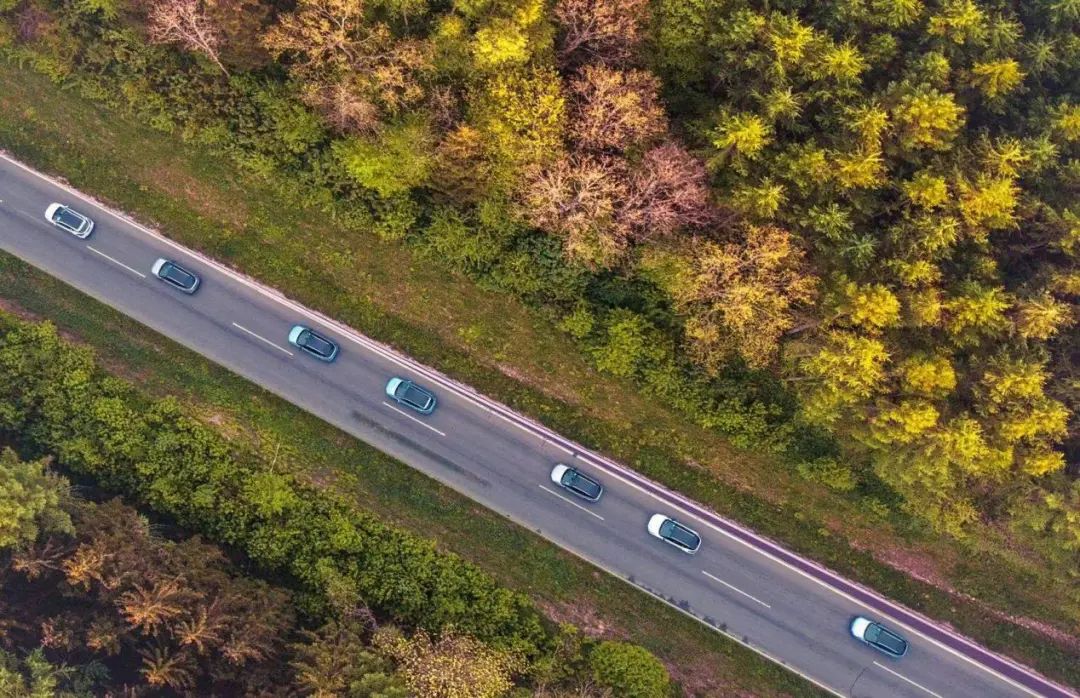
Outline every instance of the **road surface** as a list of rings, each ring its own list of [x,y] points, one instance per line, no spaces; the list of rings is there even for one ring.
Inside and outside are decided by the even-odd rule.
[[[913,698],[990,698],[1000,696],[1077,696],[1071,691],[837,575],[564,438],[457,383],[95,203],[84,196],[4,156],[0,158],[0,247],[434,478],[788,668],[829,692],[843,696],[909,696]],[[907,656],[895,661],[852,639],[847,630],[854,615],[866,615],[903,633],[912,644]],[[413,379],[437,393],[440,406],[426,418],[388,401],[383,389],[388,378],[395,375]],[[689,555],[646,534],[646,521],[657,511],[674,517],[701,533],[703,544],[697,555]],[[570,463],[603,483],[606,492],[596,505],[577,499],[549,481],[549,472],[556,462]],[[286,338],[293,323],[305,323],[341,344],[338,361],[324,365],[289,345]],[[92,236],[82,241],[46,223],[43,211],[53,201],[67,204],[97,221]],[[149,274],[158,256],[173,259],[202,276],[203,284],[194,296],[183,295]]]

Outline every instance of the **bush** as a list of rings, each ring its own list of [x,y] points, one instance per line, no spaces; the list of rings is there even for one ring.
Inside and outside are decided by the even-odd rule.
[[[598,684],[613,691],[615,695],[621,698],[666,698],[671,692],[670,679],[666,669],[657,658],[642,647],[615,641],[605,641],[597,645],[590,654],[589,661],[594,677]]]
[[[797,463],[796,468],[800,475],[807,479],[823,484],[831,489],[842,492],[849,492],[855,489],[858,483],[854,474],[847,466],[842,465],[831,458],[820,458],[812,461]]]

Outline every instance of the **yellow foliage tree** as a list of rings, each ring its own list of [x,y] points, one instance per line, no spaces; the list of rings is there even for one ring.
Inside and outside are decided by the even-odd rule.
[[[675,273],[667,275],[667,287],[679,309],[688,316],[686,331],[695,352],[707,366],[717,367],[734,355],[742,356],[752,367],[766,366],[774,360],[782,334],[794,325],[794,307],[811,302],[815,295],[816,280],[805,267],[802,253],[786,230],[770,226],[748,226],[742,240],[727,245],[704,240],[693,243],[675,261]]]
[[[848,282],[843,285],[840,304],[838,310],[853,324],[869,332],[875,332],[897,325],[900,317],[900,303],[896,296],[883,284],[860,284],[853,282]]]
[[[901,187],[905,195],[912,204],[923,209],[933,209],[942,206],[949,200],[949,190],[945,178],[925,170],[919,170],[912,179],[902,183]]]
[[[1024,78],[1018,62],[1010,57],[1002,60],[983,62],[976,62],[971,70],[973,84],[988,98],[992,100],[999,98],[1013,91],[1020,85]]]
[[[943,150],[948,149],[964,121],[964,109],[956,103],[952,94],[923,89],[903,96],[893,111],[893,117],[898,129],[901,145],[909,149],[923,149]]]
[[[985,231],[1008,228],[1016,225],[1015,212],[1019,190],[1014,180],[1009,177],[994,177],[980,176],[974,185],[964,180],[957,181],[957,188],[960,196],[959,209],[963,219],[977,239],[982,239]]]
[[[885,407],[877,412],[870,422],[870,436],[881,444],[910,443],[937,425],[940,414],[937,408],[931,403],[924,400],[904,400],[897,405]]]
[[[422,631],[408,639],[392,628],[391,630],[377,632],[374,638],[374,647],[397,663],[399,672],[412,694],[426,698],[500,698],[513,688],[512,674],[521,669],[521,662],[512,655],[493,649],[470,637],[449,632],[434,640]]]
[[[1047,292],[1034,297],[1018,300],[1015,309],[1015,319],[1017,331],[1023,338],[1031,340],[1046,340],[1054,336],[1061,330],[1073,324],[1074,320],[1073,310],[1070,305],[1056,299]]]
[[[903,388],[907,393],[929,397],[944,397],[955,389],[957,382],[956,374],[952,364],[947,357],[940,355],[932,356],[914,356],[904,361],[899,368]]]
[[[844,416],[847,409],[872,397],[880,388],[886,376],[886,365],[889,359],[889,355],[883,343],[876,339],[842,331],[831,331],[825,335],[823,344],[814,354],[801,362],[802,379],[809,381],[809,387],[805,389],[804,411],[810,420],[822,424],[831,424]]]
[[[512,164],[517,171],[529,164],[543,163],[558,157],[562,149],[565,114],[565,102],[559,77],[553,69],[536,68],[528,71],[512,71],[501,73],[487,82],[475,116],[475,125],[485,136],[491,150],[499,159]]]

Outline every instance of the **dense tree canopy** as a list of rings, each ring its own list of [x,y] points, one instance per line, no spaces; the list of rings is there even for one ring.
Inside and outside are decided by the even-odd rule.
[[[559,0],[549,6],[538,0],[298,0],[94,0],[4,0],[0,45],[53,77],[144,113],[155,126],[200,135],[257,173],[281,172],[346,224],[404,239],[479,281],[548,308],[602,370],[639,381],[645,389],[743,445],[782,451],[799,473],[821,472],[850,492],[857,482],[887,485],[910,514],[960,537],[977,521],[1006,526],[1057,563],[1075,572],[1078,381],[1074,369],[1080,245],[1080,14],[1070,2],[971,0]],[[256,28],[257,43],[238,28]]]

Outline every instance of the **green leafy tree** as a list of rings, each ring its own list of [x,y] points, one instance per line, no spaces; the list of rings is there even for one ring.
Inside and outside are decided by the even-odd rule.
[[[596,681],[599,685],[611,689],[617,695],[629,698],[667,698],[671,692],[670,680],[667,670],[655,657],[642,648],[637,646],[615,641],[603,641],[590,651],[588,661]]]
[[[387,127],[372,137],[355,137],[335,143],[335,152],[346,172],[360,184],[375,191],[383,197],[392,197],[427,183],[433,167],[432,138],[428,125],[421,120],[407,120]]]
[[[630,377],[635,375],[649,359],[656,356],[658,348],[655,343],[655,331],[640,315],[623,310],[613,313],[605,319],[606,329],[601,344],[594,348],[593,355],[598,368],[604,371],[620,377]]]
[[[66,481],[47,470],[45,461],[23,462],[13,450],[5,447],[0,453],[0,549],[30,545],[41,535],[51,533],[72,533],[73,529],[70,517],[63,508],[68,486]]]

